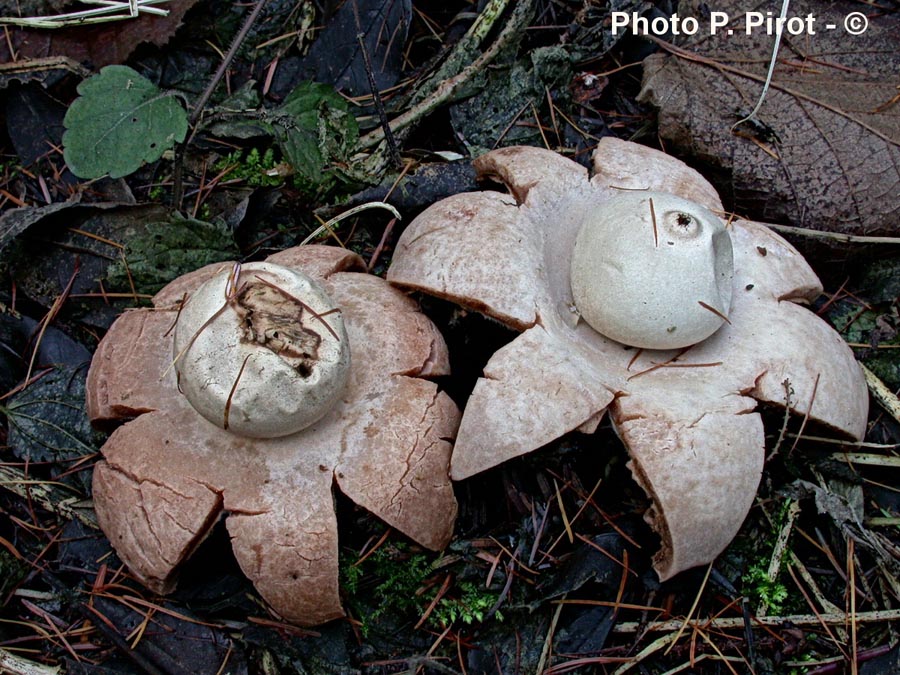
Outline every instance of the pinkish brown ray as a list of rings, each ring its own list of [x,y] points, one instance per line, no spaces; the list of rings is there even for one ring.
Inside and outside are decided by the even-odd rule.
[[[124,313],[110,328],[105,339],[98,346],[88,375],[86,389],[86,405],[88,417],[95,423],[123,420],[164,407],[177,393],[171,348],[172,340],[171,334],[176,318],[176,311],[142,309]]]
[[[593,156],[594,173],[591,182],[598,189],[654,191],[671,193],[702,205],[722,215],[723,208],[721,200],[713,187],[702,175],[679,160],[662,152],[612,137],[604,137],[599,141]]]
[[[388,281],[412,290],[422,290],[484,313],[519,329],[527,328],[535,323],[538,311],[542,256],[540,239],[520,218],[519,210],[512,198],[497,192],[477,192],[455,195],[429,207],[404,232],[397,246],[395,261],[388,273]]]
[[[601,377],[597,377],[590,363],[537,325],[494,354],[469,399],[457,439],[450,472],[458,481],[538,448],[586,423],[594,421],[613,399],[614,394]]]
[[[654,501],[645,518],[662,538],[662,548],[654,557],[654,566],[662,581],[681,571],[713,560],[726,547],[740,527],[753,502],[762,472],[764,455],[764,438],[762,422],[758,414],[701,413],[692,421],[680,419],[665,409],[644,407],[639,399],[627,397],[618,400],[613,408],[612,417],[618,434],[628,448],[631,459],[629,465],[636,480]]]

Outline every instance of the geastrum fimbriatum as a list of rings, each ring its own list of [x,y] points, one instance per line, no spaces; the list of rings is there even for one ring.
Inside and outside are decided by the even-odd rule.
[[[466,405],[451,461],[451,477],[459,480],[536,449],[573,430],[594,432],[606,411],[629,453],[631,472],[653,501],[646,518],[663,540],[653,564],[662,579],[714,559],[736,534],[752,503],[761,476],[765,454],[763,426],[756,402],[778,404],[855,440],[864,435],[868,408],[867,385],[851,351],[836,332],[802,305],[823,292],[818,278],[792,245],[762,224],[736,219],[723,224],[715,214],[724,212],[716,191],[697,172],[664,153],[612,138],[603,138],[593,157],[593,175],[571,160],[541,148],[515,147],[493,151],[474,161],[480,175],[498,177],[512,194],[488,191],[455,195],[430,206],[405,230],[398,244],[387,280],[406,289],[424,291],[478,311],[522,333],[490,358]]]
[[[94,503],[99,521],[115,549],[137,578],[157,592],[171,591],[179,568],[223,516],[238,563],[270,606],[287,621],[309,626],[342,616],[338,585],[338,541],[332,489],[334,484],[352,500],[429,549],[442,549],[451,537],[457,507],[448,475],[451,444],[460,419],[456,405],[427,378],[447,374],[449,367],[444,339],[413,302],[381,279],[364,273],[360,257],[336,247],[302,246],[271,255],[265,263],[211,265],[176,279],[154,297],[154,308],[126,312],[111,327],[97,349],[87,380],[87,409],[93,423],[124,423],[106,441],[94,474]]]

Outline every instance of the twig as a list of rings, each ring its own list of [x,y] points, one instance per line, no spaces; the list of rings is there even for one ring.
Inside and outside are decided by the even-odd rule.
[[[714,650],[719,657],[720,661],[724,664],[733,675],[738,675],[737,671],[730,665],[730,661],[734,660],[735,657],[727,657],[711,639],[706,632],[695,628],[695,632],[700,635],[703,640]],[[746,663],[746,660],[740,657],[736,657],[739,658]]]
[[[830,454],[830,458],[836,461],[842,461],[852,465],[857,464],[869,466],[879,466],[889,468],[900,468],[900,457],[879,454],[857,453],[848,453],[839,452]]]
[[[804,580],[810,592],[822,610],[827,613],[840,613],[844,611],[825,597],[806,567],[793,552],[790,552],[791,564],[787,567],[787,571],[814,613],[818,611],[812,602],[809,594],[800,582],[797,575]],[[843,626],[834,626],[834,632],[838,639],[837,643],[840,651],[840,645],[846,642],[848,638],[847,632]],[[833,639],[830,628],[825,624],[824,628],[826,633]]]
[[[821,659],[817,662],[823,664],[813,670],[807,670],[805,675],[835,675],[845,672],[845,660],[843,656],[827,659]],[[857,662],[862,663],[883,655],[888,653],[897,646],[894,644],[886,644],[868,650],[860,651],[857,655]],[[783,666],[808,668],[814,664],[807,662],[784,662]]]
[[[176,147],[176,156],[174,161],[173,190],[173,203],[179,211],[184,194],[183,179],[183,172],[184,154],[187,147],[191,142],[196,131],[196,126],[208,102],[247,36],[251,28],[261,13],[266,4],[267,0],[259,0],[233,40],[221,63],[195,105],[189,119],[189,124],[192,130],[187,139]]]
[[[767,571],[767,578],[770,583],[774,583],[778,578],[781,572],[783,559],[786,552],[795,519],[800,512],[800,504],[795,500],[789,500],[787,516],[774,545],[772,554]],[[766,615],[768,606],[765,600],[761,600],[757,610],[757,616],[761,617]]]
[[[691,619],[699,603],[713,567],[712,563],[710,563],[705,574],[701,584],[697,592],[693,603],[688,614],[684,619],[675,636],[665,653],[668,654],[674,645],[678,641],[684,630],[690,623]]]
[[[416,630],[422,627],[434,610],[449,588],[450,583],[452,579],[452,574],[449,573],[445,575],[443,583],[434,597],[413,628]]]
[[[253,25],[261,13],[266,4],[267,0],[259,0],[233,40],[227,52],[210,82],[198,100],[188,122],[193,126],[197,123],[214,91],[223,77],[244,41]]]
[[[574,537],[567,513],[566,513],[564,504],[558,484],[554,478],[554,484],[557,501],[565,530],[569,543],[574,543]]]
[[[160,16],[167,16],[169,11],[151,6],[168,2],[170,0],[130,0],[126,1],[102,0],[82,0],[82,4],[93,5],[102,5],[101,7],[45,17],[0,17],[0,25],[10,25],[28,28],[37,28],[52,29],[114,21],[138,17],[142,13]]]
[[[73,272],[67,284],[60,294],[54,300],[50,308],[39,324],[39,329],[34,343],[32,346],[32,351],[24,380],[28,382],[31,378],[42,340],[48,327],[55,319],[72,290],[77,277],[80,271],[80,260],[76,256],[73,268]]]
[[[54,667],[38,664],[21,658],[1,648],[0,649],[0,673],[7,673],[10,675],[57,675],[60,671],[60,667]]]
[[[393,217],[388,223],[383,232],[382,236],[371,257],[366,267],[366,272],[371,272],[377,262],[398,219]]]
[[[809,435],[804,435],[803,438],[808,441],[813,441],[819,443],[866,448],[889,450],[900,448],[900,444],[884,444],[859,441],[851,441],[843,439],[830,438],[826,437]],[[796,437],[796,434],[788,433],[786,437]]]
[[[502,49],[512,43],[529,21],[534,0],[524,0],[515,5],[513,13],[494,42],[484,53],[458,74],[442,81],[437,85],[432,93],[390,122],[390,129],[395,133],[416,123],[440,106],[453,99],[460,89],[487,66],[498,54]],[[384,130],[380,128],[372,131],[360,139],[359,147],[364,150],[375,146],[385,140]],[[498,18],[500,14],[493,14],[489,22],[486,18],[485,23],[491,23]],[[487,8],[483,14],[487,13]]]
[[[772,450],[766,457],[766,464],[773,459],[778,453],[786,435],[789,422],[791,417],[793,389],[788,377],[781,383],[785,391],[785,403],[782,423],[777,440]]]
[[[68,57],[42,57],[16,62],[16,61],[0,64],[0,74],[9,75],[47,71],[56,69],[65,70],[74,74],[84,79],[91,76],[92,72],[77,61]]]
[[[535,675],[542,675],[545,669],[545,665],[551,654],[553,638],[555,631],[562,609],[564,605],[560,603],[555,610],[543,645]],[[562,597],[565,599],[565,595]]]
[[[358,4],[356,0],[352,0],[352,6],[357,32],[357,39],[363,59],[369,85],[375,108],[379,118],[379,123],[386,137],[390,159],[396,168],[402,168],[402,161],[396,140],[391,130],[380,94],[376,84],[369,54],[364,39],[365,35],[362,29],[359,15]]]
[[[900,398],[895,394],[869,369],[865,365],[861,364],[868,388],[874,398],[894,419],[900,422]]]
[[[324,223],[305,238],[299,245],[305,245],[326,231],[331,231],[331,226],[342,220],[368,209],[379,208],[387,210],[392,214],[394,218],[399,220],[403,218],[398,211],[391,205],[384,202],[379,202],[375,201],[362,204],[352,208],[344,212]]]
[[[769,626],[794,625],[798,626],[827,624],[832,625],[843,625],[849,621],[849,615],[843,611],[833,613],[811,614],[759,617],[754,617],[753,621],[758,625]],[[648,632],[672,632],[678,630],[683,622],[683,618],[642,624],[638,622],[619,622],[611,630],[616,633],[635,633],[642,629]],[[860,623],[900,620],[900,609],[859,612],[855,615],[855,620]],[[705,620],[698,620],[692,623],[708,629],[738,629],[743,627],[743,618],[728,617]]]
[[[847,557],[848,577],[849,581],[847,591],[848,596],[851,641],[850,648],[850,667],[851,675],[858,675],[858,663],[857,659],[858,645],[857,634],[856,587],[855,576],[856,570],[854,550],[855,552],[854,540],[851,538],[847,538]]]
[[[822,231],[792,226],[766,223],[768,227],[780,233],[795,235],[816,239],[830,240],[842,243],[871,244],[877,244],[900,245],[900,237],[854,235],[839,233]]]
[[[447,54],[442,54],[438,60],[439,66],[412,92],[408,101],[408,105],[415,105],[436,91],[443,81],[459,74],[477,53],[482,43],[493,29],[494,25],[501,15],[505,12],[510,0],[487,0],[483,9],[464,35],[453,46]]]
[[[26,499],[33,499],[49,511],[69,520],[76,519],[95,530],[98,526],[93,511],[86,502],[79,497],[68,495],[63,495],[60,484],[49,481],[41,481],[30,478],[24,473],[10,466],[0,465],[0,486]]]
[[[812,410],[816,399],[821,373],[817,373],[813,384],[806,412],[803,417],[800,426],[793,444],[788,453],[789,458],[792,455],[798,444],[803,434],[811,415]]]
[[[82,602],[76,605],[77,610],[88,620],[92,621],[97,628],[121,653],[132,661],[147,675],[167,675],[142,654],[133,649],[121,635],[117,626],[104,615],[94,606]]]
[[[621,675],[626,672],[649,656],[670,644],[674,643],[678,635],[674,632],[678,627],[681,621],[673,621],[674,625],[668,634],[657,639],[632,658],[628,663],[624,664],[614,671],[613,675]],[[623,624],[616,624],[618,626]]]

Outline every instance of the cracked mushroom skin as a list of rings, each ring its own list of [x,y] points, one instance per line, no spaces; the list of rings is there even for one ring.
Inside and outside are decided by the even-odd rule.
[[[322,417],[336,402],[345,386],[350,366],[350,351],[343,319],[322,287],[304,274],[273,263],[252,263],[224,270],[202,284],[184,304],[175,325],[173,358],[180,389],[195,409],[208,420],[238,435],[261,438],[279,437],[300,431]],[[243,280],[239,288],[234,287],[235,273]],[[223,309],[223,300],[228,299],[228,309]]]
[[[581,227],[627,194],[637,203],[664,192],[667,199],[689,200],[705,213],[724,211],[715,190],[697,172],[664,153],[613,138],[603,138],[594,154],[592,172],[551,151],[517,146],[490,152],[474,161],[480,175],[498,178],[511,194],[487,191],[455,195],[432,205],[407,227],[398,243],[387,279],[401,288],[423,291],[481,312],[522,333],[490,358],[466,405],[454,449],[450,475],[458,481],[539,448],[572,430],[593,433],[606,412],[629,454],[631,473],[653,502],[644,517],[662,538],[653,564],[662,581],[686,569],[711,562],[736,535],[754,499],[763,468],[766,447],[758,402],[783,406],[852,440],[864,437],[869,400],[863,375],[849,347],[828,325],[803,306],[823,292],[819,280],[798,251],[764,224],[738,219],[727,223],[734,271],[719,270],[708,286],[719,288],[729,279],[719,307],[705,297],[688,296],[694,310],[700,301],[714,308],[715,328],[704,337],[664,349],[632,348],[605,336],[580,316],[582,301],[573,295],[573,258]],[[655,243],[648,203],[646,214],[619,227],[635,227],[650,247],[664,242],[660,220]]]
[[[179,569],[223,516],[239,566],[282,619],[301,625],[314,625],[343,616],[338,585],[338,537],[332,490],[336,486],[352,500],[425,547],[437,550],[449,543],[457,507],[448,473],[451,445],[459,423],[459,409],[429,378],[449,373],[444,339],[413,302],[378,277],[355,271],[364,268],[357,255],[333,247],[305,246],[276,253],[266,262],[306,274],[321,286],[339,309],[345,328],[352,361],[345,385],[325,414],[302,430],[266,439],[234,434],[202,416],[178,390],[173,362],[173,330],[179,310],[204,283],[232,273],[233,263],[211,265],[176,279],[155,296],[153,308],[126,312],[113,324],[98,347],[89,371],[86,395],[88,413],[93,423],[107,425],[122,422],[105,443],[94,473],[94,504],[101,527],[133,574],[155,592],[172,591]],[[236,290],[251,276],[246,270],[237,277]],[[335,322],[336,315],[317,311],[324,321]]]

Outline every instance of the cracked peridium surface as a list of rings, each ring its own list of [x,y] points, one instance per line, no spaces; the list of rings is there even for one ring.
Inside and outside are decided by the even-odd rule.
[[[578,317],[572,295],[570,273],[573,248],[582,223],[623,190],[673,193],[722,215],[723,207],[712,185],[679,160],[643,146],[608,137],[598,142],[592,172],[552,151],[517,146],[489,152],[473,162],[480,175],[497,177],[511,194],[489,191],[459,194],[432,205],[410,224],[399,240],[387,278],[393,284],[434,294],[485,314],[522,333],[490,358],[466,405],[454,449],[450,474],[460,480],[532,451],[573,430],[592,433],[608,410],[613,427],[628,449],[633,476],[654,502],[646,517],[663,541],[653,564],[662,579],[714,559],[734,537],[754,500],[765,456],[763,427],[756,402],[779,404],[856,440],[865,433],[868,399],[864,378],[849,347],[826,323],[796,302],[809,302],[823,292],[819,280],[792,245],[762,224],[738,219],[727,223],[735,255],[729,321],[706,340],[682,350],[638,350],[603,337]]]
[[[206,419],[233,433],[259,439],[293,434],[313,424],[333,407],[345,385],[352,360],[341,311],[323,287],[311,278],[289,267],[264,262],[250,263],[223,270],[194,290],[179,311],[175,327],[173,358],[178,375],[179,390]]]
[[[348,271],[361,268],[359,257],[334,247],[299,247],[271,256],[268,261],[294,268],[316,278],[341,308],[355,359],[346,388],[334,409],[312,426],[288,437],[257,439],[237,437],[205,420],[178,392],[172,367],[172,327],[182,298],[228,265],[212,265],[175,280],[154,298],[155,308],[128,312],[115,322],[98,348],[88,377],[87,406],[94,422],[129,420],[110,435],[94,473],[94,502],[100,524],[131,571],[151,588],[162,593],[172,589],[180,566],[224,516],[236,558],[265,600],[286,620],[308,626],[342,616],[338,585],[338,539],[332,492],[335,483],[351,499],[424,546],[439,550],[450,540],[457,507],[448,475],[451,443],[457,430],[459,413],[452,401],[425,377],[447,374],[449,367],[443,338],[412,301],[377,277]]]

